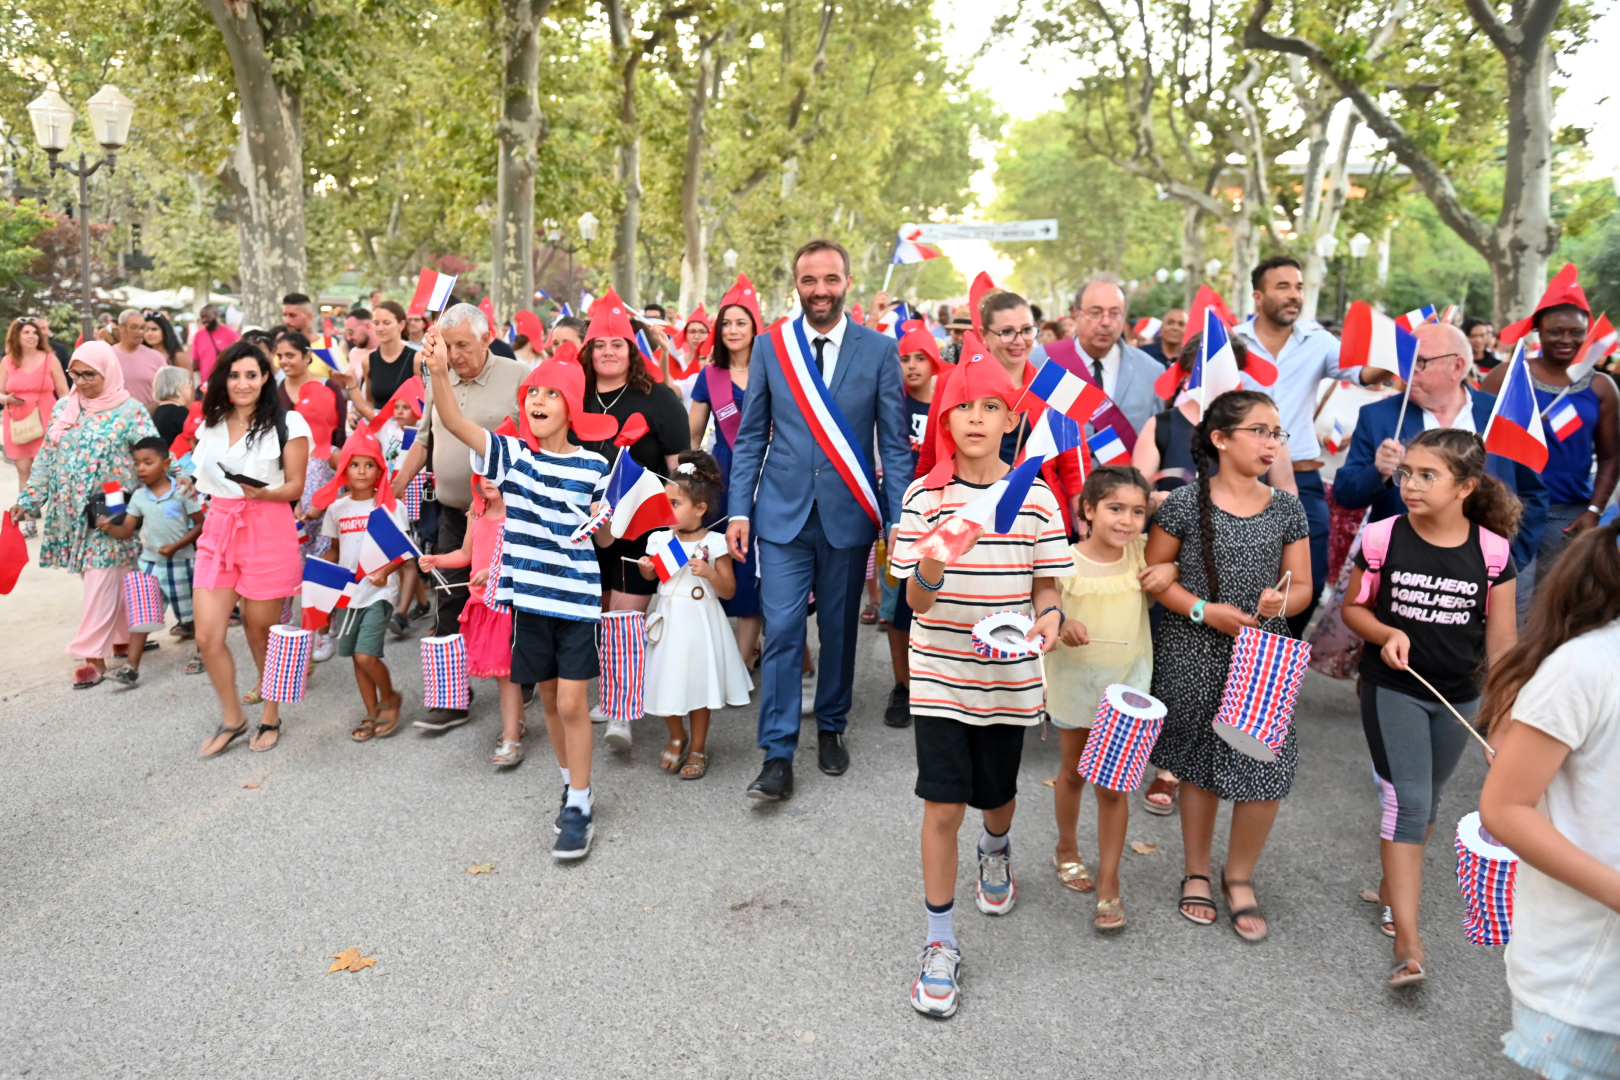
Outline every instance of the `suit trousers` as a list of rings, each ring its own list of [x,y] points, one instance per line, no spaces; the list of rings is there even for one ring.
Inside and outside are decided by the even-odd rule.
[[[791,760],[798,744],[802,701],[802,659],[806,641],[808,602],[812,588],[816,596],[819,646],[817,669],[819,673],[815,710],[818,730],[843,733],[851,703],[860,606],[870,545],[838,549],[827,542],[817,507],[813,505],[799,536],[785,544],[759,540],[760,588],[765,634],[761,665],[763,681],[757,740],[767,760]]]
[[[433,549],[436,554],[448,554],[462,548],[468,526],[467,512],[440,503],[438,515],[438,530]],[[460,616],[468,600],[469,590],[462,588],[436,591],[437,599],[434,636],[446,636],[461,633]],[[453,584],[469,582],[473,567],[445,568],[440,570],[447,582]],[[409,609],[410,599],[405,598],[401,610]]]
[[[1309,524],[1309,546],[1311,562],[1311,602],[1302,612],[1287,619],[1290,631],[1296,638],[1301,636],[1315,611],[1326,580],[1328,561],[1330,522],[1325,487],[1319,470],[1294,474],[1299,496]],[[1298,587],[1303,583],[1294,582],[1291,587]]]

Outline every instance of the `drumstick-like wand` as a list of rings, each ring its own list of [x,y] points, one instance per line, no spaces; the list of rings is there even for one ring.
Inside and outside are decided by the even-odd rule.
[[[1484,748],[1490,757],[1494,757],[1496,752],[1471,724],[1424,678],[1408,665],[1403,669],[1423,684],[1452,714]]]

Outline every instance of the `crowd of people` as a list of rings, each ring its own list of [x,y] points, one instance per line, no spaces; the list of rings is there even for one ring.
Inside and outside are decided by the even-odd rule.
[[[552,856],[583,859],[594,837],[593,719],[616,752],[630,749],[633,718],[667,720],[660,767],[686,781],[706,777],[713,712],[757,700],[762,767],[745,794],[762,803],[791,798],[802,721],[814,718],[819,772],[843,775],[860,624],[886,629],[894,675],[883,722],[915,730],[926,932],[910,1003],[932,1017],[956,1012],[962,954],[954,919],[959,835],[969,807],[980,811],[973,902],[985,916],[1005,917],[1018,899],[1010,836],[1025,729],[1050,721],[1061,733],[1053,872],[1064,889],[1095,894],[1094,927],[1115,934],[1129,924],[1120,865],[1134,787],[1095,782],[1098,848],[1094,874],[1076,836],[1094,734],[1111,710],[1160,710],[1143,810],[1181,816],[1184,867],[1176,911],[1201,927],[1227,917],[1246,942],[1268,936],[1256,872],[1300,755],[1292,724],[1263,755],[1220,733],[1223,695],[1242,643],[1346,629],[1381,810],[1380,930],[1392,939],[1391,988],[1429,978],[1418,914],[1423,855],[1447,780],[1480,726],[1494,754],[1479,805],[1485,828],[1522,859],[1507,968],[1516,1012],[1507,1052],[1545,1075],[1613,1037],[1620,1008],[1620,849],[1615,846],[1620,759],[1620,537],[1610,505],[1620,473],[1620,398],[1608,374],[1581,365],[1593,316],[1578,286],[1561,278],[1517,332],[1538,411],[1570,402],[1580,424],[1550,440],[1544,468],[1488,451],[1484,438],[1505,373],[1490,325],[1421,324],[1410,376],[1342,362],[1338,338],[1302,312],[1301,267],[1288,256],[1263,260],[1251,277],[1255,315],[1228,328],[1244,386],[1205,400],[1197,385],[1205,321],[1174,309],[1145,335],[1118,283],[1089,280],[1055,321],[1013,291],[975,286],[968,306],[880,331],[889,296],[861,319],[849,312],[850,257],[836,242],[811,240],[794,256],[795,310],[768,325],[747,277],[675,327],[657,305],[637,312],[610,290],[583,318],[518,319],[509,343],[478,307],[459,302],[430,320],[380,296],[347,313],[339,355],[316,349],[309,298],[289,295],[277,330],[236,333],[207,308],[183,348],[166,320],[131,311],[58,363],[40,319],[11,325],[1,383],[6,447],[23,485],[12,519],[44,522],[40,564],[80,573],[85,589],[73,686],[140,685],[140,656],[164,621],[127,599],[126,576],[148,577],[216,690],[222,720],[198,751],[215,758],[241,737],[262,753],[283,738],[280,696],[263,692],[272,636],[285,630],[315,562],[335,564],[354,580],[309,659],[350,658],[363,711],[350,736],[363,743],[396,733],[406,704],[385,646],[430,619],[432,640],[459,640],[471,680],[493,679],[502,724],[491,762],[504,770],[523,761],[527,708],[537,696],[562,782]],[[1078,446],[1050,446],[1024,490],[1008,486],[992,525],[965,516],[1064,426],[1051,367],[1091,395]],[[1401,388],[1364,406],[1330,486],[1315,421],[1332,381]],[[262,675],[243,694],[226,634],[239,623]],[[1332,517],[1350,513],[1360,537],[1341,573],[1329,548]],[[424,710],[414,726],[445,731],[472,718],[472,688],[462,704]],[[370,558],[381,528],[416,537],[421,558]],[[1232,804],[1224,867],[1211,863],[1220,804]],[[979,631],[1011,612],[1018,632],[998,644]],[[1087,434],[1122,444],[1094,458]]]

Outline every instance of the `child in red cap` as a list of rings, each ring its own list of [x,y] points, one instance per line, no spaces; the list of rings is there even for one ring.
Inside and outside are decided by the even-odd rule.
[[[1027,639],[1043,638],[1042,652],[1055,646],[1063,618],[1055,579],[1075,572],[1058,500],[1042,480],[1034,479],[1007,534],[983,535],[949,566],[915,551],[919,541],[934,526],[1010,473],[999,454],[1002,438],[1017,426],[1016,392],[1000,365],[985,353],[974,353],[952,370],[935,392],[941,424],[934,435],[939,465],[929,476],[912,482],[906,493],[891,570],[905,585],[913,616],[910,640],[911,710],[918,756],[917,796],[926,800],[921,844],[928,931],[910,1001],[919,1012],[945,1018],[956,1011],[960,958],[953,922],[958,836],[968,804],[983,812],[975,896],[980,911],[996,917],[1010,912],[1016,899],[1009,840],[1025,728],[1040,723],[1045,703],[1040,659],[1035,655],[985,660],[972,649],[971,629],[986,616],[1010,610],[1035,618]]]
[[[447,352],[432,327],[422,342],[423,366],[433,380],[433,397],[445,427],[475,453],[474,471],[496,484],[509,510],[502,536],[502,566],[495,599],[512,604],[513,634],[510,681],[517,684],[538,683],[548,731],[566,787],[552,855],[561,861],[585,857],[594,831],[590,784],[593,738],[586,697],[587,682],[599,674],[596,631],[600,617],[601,585],[596,554],[587,543],[571,543],[571,534],[584,523],[605,495],[609,466],[604,458],[570,442],[570,428],[583,440],[611,440],[619,429],[613,418],[583,411],[584,374],[567,343],[554,359],[540,363],[519,387],[520,435],[489,433],[462,415],[449,383]],[[606,529],[597,532],[598,543],[612,539]]]

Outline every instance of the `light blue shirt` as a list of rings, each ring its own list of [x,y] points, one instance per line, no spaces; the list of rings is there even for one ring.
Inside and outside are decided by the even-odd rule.
[[[1280,356],[1274,357],[1259,340],[1252,319],[1240,323],[1231,331],[1254,353],[1271,361],[1279,369],[1275,386],[1262,386],[1245,373],[1243,380],[1245,388],[1266,392],[1277,402],[1282,428],[1290,433],[1289,452],[1292,461],[1307,461],[1319,458],[1322,453],[1315,434],[1315,409],[1322,380],[1345,378],[1360,383],[1359,368],[1341,368],[1339,364],[1340,341],[1314,320],[1301,317],[1293,324]]]

